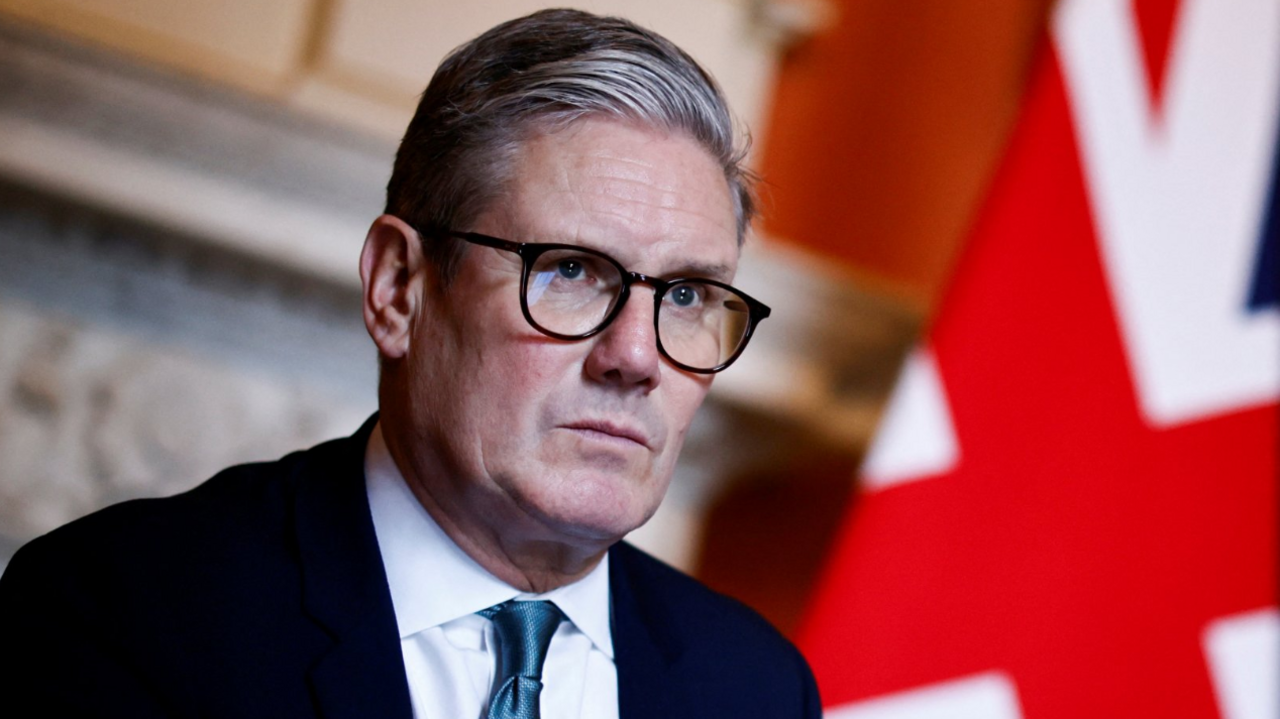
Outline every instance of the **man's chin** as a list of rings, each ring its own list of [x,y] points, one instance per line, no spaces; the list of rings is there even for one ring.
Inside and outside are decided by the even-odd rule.
[[[609,547],[646,522],[650,515],[637,516],[627,515],[607,515],[576,513],[557,513],[545,515],[542,519],[543,524],[568,541],[585,547],[594,546],[603,549]]]
[[[560,505],[543,511],[533,508],[531,513],[546,527],[566,541],[584,547],[607,548],[647,522],[657,509],[657,504],[643,507],[595,504],[587,502],[574,506]]]
[[[669,483],[669,476],[661,476],[649,462],[632,461],[620,466],[592,466],[575,458],[569,469],[564,468],[564,463],[546,463],[519,478],[510,475],[506,483],[508,494],[525,514],[547,529],[552,537],[561,537],[567,542],[584,546],[607,547],[648,521],[658,508]]]

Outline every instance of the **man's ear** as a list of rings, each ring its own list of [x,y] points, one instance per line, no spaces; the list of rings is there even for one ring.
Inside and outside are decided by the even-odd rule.
[[[384,358],[397,359],[407,355],[414,319],[423,307],[425,283],[429,280],[422,245],[415,230],[399,218],[385,214],[374,221],[367,235],[360,258],[360,272],[363,290],[363,315],[367,330]]]

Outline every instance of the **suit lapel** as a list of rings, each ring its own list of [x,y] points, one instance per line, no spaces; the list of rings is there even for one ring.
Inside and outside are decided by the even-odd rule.
[[[364,482],[363,459],[368,437],[378,417],[374,415],[354,436],[313,452],[298,476],[294,519],[303,584],[302,609],[329,639],[328,647],[318,655],[308,676],[320,715],[328,719],[353,719],[370,716],[411,719],[412,710],[392,601],[371,519]],[[672,611],[654,592],[639,551],[621,542],[610,549],[610,586],[612,605],[612,626],[618,681],[620,719],[644,719],[657,716],[673,719],[683,718],[681,696],[696,689],[683,680],[677,663],[684,649]]]
[[[410,719],[412,712],[394,612],[370,514],[364,482],[363,457],[368,437],[377,418],[376,414],[353,437],[333,445],[333,451],[315,454],[299,477],[295,511],[295,528],[303,580],[303,609],[329,637],[332,642],[313,664],[308,677],[321,715],[329,719],[377,716]]]
[[[620,719],[641,719],[649,717],[682,717],[681,707],[688,705],[679,698],[687,689],[675,665],[683,652],[683,642],[673,628],[679,625],[670,614],[671,609],[652,595],[650,583],[645,581],[637,550],[619,542],[610,551],[610,581],[615,659],[617,672]]]

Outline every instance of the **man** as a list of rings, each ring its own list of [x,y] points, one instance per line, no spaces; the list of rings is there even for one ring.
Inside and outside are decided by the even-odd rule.
[[[184,496],[120,504],[33,541],[14,558],[0,585],[5,696],[26,698],[47,715],[274,717],[817,717],[820,709],[812,676],[799,654],[757,615],[618,541],[653,515],[666,489],[684,437],[715,373],[733,363],[768,308],[729,285],[753,209],[724,101],[708,76],[668,41],[619,19],[562,10],[541,12],[497,27],[454,52],[437,71],[402,142],[388,190],[387,212],[372,224],[360,261],[366,326],[380,354],[379,413],[356,434],[271,463],[230,468]]]

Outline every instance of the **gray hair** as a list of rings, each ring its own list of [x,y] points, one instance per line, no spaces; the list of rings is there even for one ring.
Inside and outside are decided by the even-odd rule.
[[[742,165],[748,142],[737,145],[733,120],[716,81],[687,54],[662,36],[620,18],[598,16],[578,10],[552,9],[503,23],[454,50],[441,64],[426,89],[401,142],[387,190],[386,212],[400,217],[423,233],[428,253],[446,284],[454,273],[461,248],[444,236],[447,231],[465,229],[503,193],[521,144],[537,133],[554,131],[585,117],[609,117],[671,132],[682,132],[702,146],[723,169],[734,207],[739,245],[755,213],[751,173]]]

